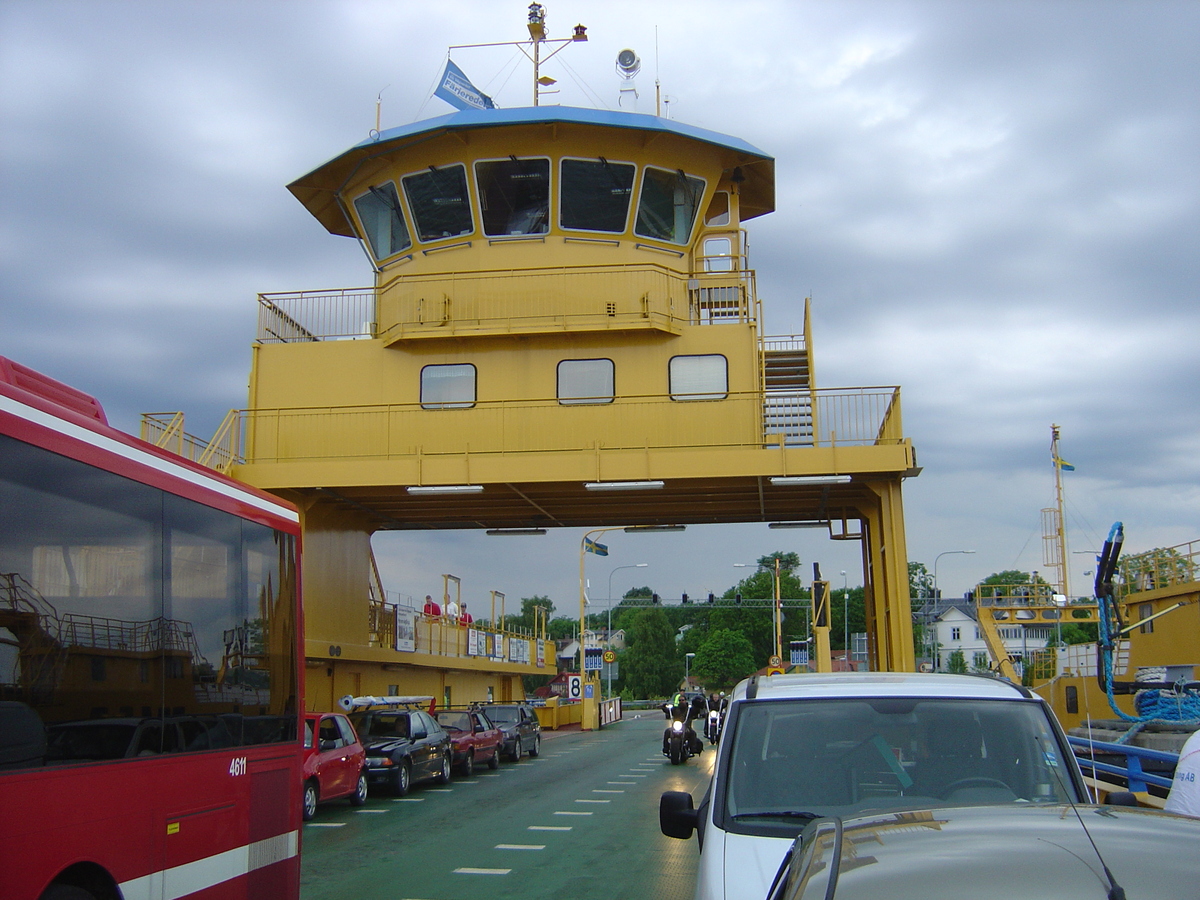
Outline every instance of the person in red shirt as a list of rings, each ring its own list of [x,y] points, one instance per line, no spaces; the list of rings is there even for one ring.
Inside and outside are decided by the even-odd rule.
[[[423,611],[424,615],[434,617],[441,617],[441,607],[432,599],[431,595],[426,595]]]
[[[459,620],[461,624],[468,625],[473,624],[473,618],[467,611],[465,601],[461,606],[461,612]]]

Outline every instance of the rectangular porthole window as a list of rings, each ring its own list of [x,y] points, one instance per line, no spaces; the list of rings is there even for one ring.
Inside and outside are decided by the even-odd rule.
[[[474,406],[476,398],[476,370],[473,364],[427,365],[421,371],[421,406],[426,409],[441,409],[468,408]]]
[[[411,240],[402,212],[394,183],[389,183],[369,188],[367,192],[354,199],[354,205],[365,236],[375,260],[383,260],[411,247]]]
[[[428,171],[406,176],[402,180],[404,191],[415,220],[418,239],[428,242],[468,234],[474,230],[464,165],[456,164],[442,167],[430,167]]]
[[[679,244],[687,243],[705,187],[704,180],[680,172],[647,167],[643,176],[635,232],[638,236]]]
[[[565,229],[618,233],[626,231],[635,170],[632,164],[616,163],[600,158],[596,160],[563,159],[561,163],[560,226]]]
[[[704,239],[703,246],[704,270],[710,272],[727,272],[733,270],[732,247],[732,240],[728,237],[713,237]]]
[[[514,157],[506,160],[475,162],[476,178],[484,233],[488,236],[545,234],[548,230],[549,210],[549,159],[519,159]]]
[[[670,395],[672,400],[722,400],[728,395],[728,373],[727,359],[722,355],[677,356],[672,358],[669,364]]]
[[[583,359],[581,360],[563,360],[558,364],[557,375],[557,397],[560,405],[583,405],[612,403],[614,398],[614,365],[611,359]]]
[[[717,226],[728,226],[730,221],[730,210],[729,193],[725,191],[718,191],[714,195],[705,214],[705,225],[710,227]]]

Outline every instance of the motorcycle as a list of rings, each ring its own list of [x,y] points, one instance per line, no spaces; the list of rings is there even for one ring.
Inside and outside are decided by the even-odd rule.
[[[705,737],[713,746],[718,742],[723,722],[725,701],[723,692],[718,699],[710,700],[708,713],[705,725]]]
[[[689,758],[702,752],[703,742],[697,735],[691,723],[696,716],[703,713],[706,702],[701,698],[695,698],[689,702],[680,698],[681,702],[664,704],[663,709],[669,721],[663,737],[663,754],[671,759],[672,764],[681,764]]]

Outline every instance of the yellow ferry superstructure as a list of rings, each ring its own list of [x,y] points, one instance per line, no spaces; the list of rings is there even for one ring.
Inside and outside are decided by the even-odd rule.
[[[902,434],[899,387],[817,388],[806,300],[801,334],[765,337],[744,223],[775,208],[775,160],[742,140],[649,115],[558,107],[464,111],[382,132],[291,183],[289,189],[329,232],[360,240],[374,271],[374,285],[357,289],[261,295],[247,407],[226,432],[245,439],[229,456],[236,477],[293,499],[303,512],[310,697],[382,691],[399,667],[417,682],[401,691],[439,694],[423,677],[439,666],[443,681],[458,663],[424,659],[425,675],[371,636],[368,611],[372,565],[369,535],[380,529],[485,529],[498,534],[555,528],[644,528],[742,522],[821,527],[834,539],[861,541],[873,668],[914,669],[901,490],[902,479],[918,474],[912,443]],[[517,666],[497,693],[515,694]],[[341,674],[354,670],[360,682],[348,686]]]

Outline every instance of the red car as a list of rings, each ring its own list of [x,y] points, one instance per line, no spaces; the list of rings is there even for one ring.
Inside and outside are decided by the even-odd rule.
[[[499,767],[501,749],[504,741],[503,732],[496,728],[484,713],[476,708],[462,710],[448,709],[439,711],[436,715],[439,723],[450,736],[453,750],[453,762],[464,775],[471,776],[476,763],[486,761],[491,770]]]
[[[304,719],[304,739],[302,811],[304,822],[314,818],[318,802],[347,798],[353,806],[362,806],[367,800],[367,771],[365,750],[348,718],[340,713],[306,713]]]

